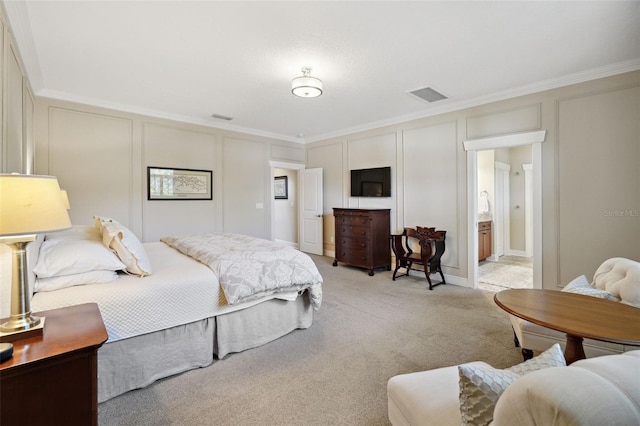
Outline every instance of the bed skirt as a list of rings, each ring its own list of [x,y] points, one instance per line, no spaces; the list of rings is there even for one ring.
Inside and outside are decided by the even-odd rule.
[[[302,296],[293,301],[272,299],[242,310],[229,313],[160,331],[104,344],[98,351],[98,402],[103,402],[131,390],[145,387],[157,380],[197,368],[207,366],[233,352],[238,352],[268,343],[296,329],[310,327],[313,320],[313,311],[306,291]]]

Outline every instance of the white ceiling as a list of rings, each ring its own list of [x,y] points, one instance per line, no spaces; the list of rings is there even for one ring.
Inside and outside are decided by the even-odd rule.
[[[35,94],[302,142],[307,142],[389,124],[636,69],[640,69],[640,1],[471,2],[395,1],[373,2],[322,2],[118,1],[13,1],[3,2]],[[311,74],[324,82],[324,93],[320,98],[302,99],[290,94],[291,80],[300,75],[302,66],[312,66]],[[405,92],[429,85],[450,98],[430,104]],[[210,118],[213,113],[234,117],[230,122]]]

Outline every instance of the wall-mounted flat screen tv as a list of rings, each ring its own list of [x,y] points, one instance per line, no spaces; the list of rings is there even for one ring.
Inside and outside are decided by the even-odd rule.
[[[351,170],[351,197],[391,197],[391,167],[381,167],[379,168],[374,168]]]

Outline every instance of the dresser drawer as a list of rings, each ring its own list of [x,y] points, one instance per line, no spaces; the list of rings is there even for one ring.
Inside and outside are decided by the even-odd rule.
[[[365,250],[341,250],[339,258],[343,262],[351,264],[355,266],[368,266],[368,252]]]
[[[343,236],[340,240],[340,245],[343,250],[362,250],[366,249],[369,245],[369,239],[365,237],[361,238],[351,238]]]
[[[339,226],[339,231],[338,233],[342,236],[347,236],[352,238],[365,237],[369,236],[371,234],[368,228],[363,226]]]
[[[340,216],[336,218],[336,223],[344,225],[355,225],[366,226],[368,230],[371,221],[368,217],[360,216]]]

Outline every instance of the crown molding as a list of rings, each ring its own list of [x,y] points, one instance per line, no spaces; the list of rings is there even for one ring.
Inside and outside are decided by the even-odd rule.
[[[281,141],[285,141],[304,144],[304,139],[289,136],[248,127],[240,126],[224,123],[213,122],[211,118],[207,119],[176,114],[150,109],[123,104],[113,103],[98,99],[74,95],[64,92],[46,89],[43,89],[35,94],[39,97],[48,98],[61,101],[66,101],[96,107],[109,109],[134,114],[198,125],[207,127],[274,139]]]
[[[640,70],[640,58],[631,60],[592,69],[552,79],[545,80],[527,85],[495,93],[458,102],[452,101],[435,108],[379,121],[369,123],[328,133],[305,139],[305,143],[311,143],[383,127],[395,125],[415,120],[421,119],[504,100],[594,80],[634,71]]]

